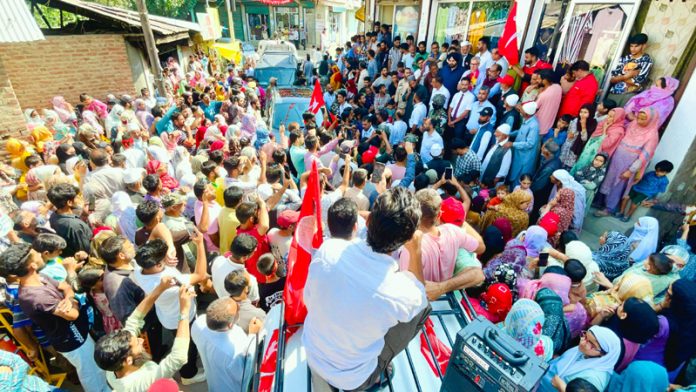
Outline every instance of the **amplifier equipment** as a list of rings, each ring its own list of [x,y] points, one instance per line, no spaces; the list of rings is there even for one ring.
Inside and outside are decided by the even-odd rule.
[[[499,391],[512,392],[524,392],[533,391],[547,370],[549,365],[536,356],[533,351],[526,348],[494,324],[482,316],[478,316],[473,319],[469,318],[466,327],[458,332],[440,392],[476,391],[495,392]],[[475,315],[466,294],[462,292],[471,314],[465,309],[464,313]]]

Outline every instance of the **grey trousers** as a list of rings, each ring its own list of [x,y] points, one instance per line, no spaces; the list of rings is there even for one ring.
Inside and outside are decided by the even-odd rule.
[[[399,323],[388,330],[384,338],[385,342],[384,348],[378,357],[378,363],[375,369],[365,382],[355,389],[347,392],[352,392],[363,391],[371,387],[380,381],[380,377],[394,358],[407,347],[411,340],[420,332],[432,309],[429,303],[426,308],[416,315],[411,321],[404,323]],[[312,392],[337,392],[340,390],[332,386],[313,372],[312,373]]]

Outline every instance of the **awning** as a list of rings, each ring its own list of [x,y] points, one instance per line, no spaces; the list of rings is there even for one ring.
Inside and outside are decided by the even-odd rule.
[[[213,46],[222,57],[237,64],[241,64],[242,54],[241,48],[240,41],[234,41],[236,42],[226,43],[217,42]]]
[[[278,6],[287,5],[285,4],[293,3],[293,0],[257,0],[260,1],[262,3],[267,5]]]

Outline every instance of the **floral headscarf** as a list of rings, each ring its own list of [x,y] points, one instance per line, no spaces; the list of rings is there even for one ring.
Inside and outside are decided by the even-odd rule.
[[[530,299],[519,299],[512,307],[508,313],[502,325],[503,330],[525,347],[532,350],[538,357],[548,361],[552,358],[553,352],[553,342],[549,337],[542,334],[543,327],[545,320],[545,316],[543,311],[537,303]]]

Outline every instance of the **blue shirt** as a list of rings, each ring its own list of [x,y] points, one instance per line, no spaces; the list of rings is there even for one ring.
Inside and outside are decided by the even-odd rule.
[[[377,62],[374,58],[368,62],[367,67],[368,74],[369,76],[371,81],[374,81],[375,76],[377,75],[379,71]]]
[[[553,139],[557,144],[560,148],[565,143],[567,136],[567,131],[566,129],[562,129],[557,136],[554,137],[554,128],[552,128],[543,136],[542,140],[542,144],[546,143],[549,139]]]
[[[215,115],[219,114],[222,102],[218,101],[212,101],[207,105],[203,102],[199,102],[199,106],[203,111],[205,116],[208,120],[213,121],[215,120]]]
[[[632,188],[634,191],[648,196],[648,198],[653,198],[657,196],[657,195],[666,191],[669,181],[666,176],[658,177],[654,170],[642,176],[644,177]]]

